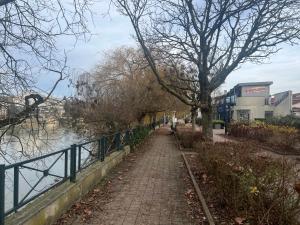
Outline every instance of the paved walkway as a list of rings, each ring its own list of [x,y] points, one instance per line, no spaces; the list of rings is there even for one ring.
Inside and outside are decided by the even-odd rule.
[[[191,225],[196,223],[191,221],[191,217],[188,215],[189,209],[185,194],[188,189],[185,179],[187,175],[180,152],[175,144],[174,139],[169,133],[168,128],[160,128],[154,135],[149,144],[146,151],[138,157],[135,164],[128,172],[118,179],[114,179],[111,185],[113,189],[110,201],[104,205],[102,212],[98,212],[88,224],[115,225]],[[76,221],[73,225],[81,223]]]

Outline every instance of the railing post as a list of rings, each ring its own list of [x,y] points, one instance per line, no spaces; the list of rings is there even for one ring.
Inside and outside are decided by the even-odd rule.
[[[100,154],[100,160],[103,161],[104,161],[105,157],[105,137],[102,137],[100,140],[100,147],[101,145],[100,149],[101,153]]]
[[[64,171],[64,178],[66,179],[68,176],[68,150],[66,150],[64,154],[65,156]]]
[[[13,203],[15,212],[17,212],[19,200],[19,166],[15,166],[14,169],[14,184],[13,199]]]
[[[0,166],[0,225],[4,225],[5,219],[5,166],[6,165],[2,164]]]
[[[82,146],[80,144],[78,147],[78,171],[82,170],[81,169],[81,150]]]
[[[117,150],[121,150],[121,134],[120,133],[116,133],[115,136],[115,141]]]
[[[100,138],[97,142],[98,144],[97,155],[97,159],[101,160],[101,140]]]
[[[128,129],[125,133],[125,141],[126,145],[129,145],[130,143],[130,132]]]
[[[75,182],[76,180],[76,144],[72,144],[74,145],[71,145],[71,149],[70,164],[70,180],[71,182]]]

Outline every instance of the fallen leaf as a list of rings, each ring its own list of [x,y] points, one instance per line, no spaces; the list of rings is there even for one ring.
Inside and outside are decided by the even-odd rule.
[[[234,219],[237,225],[242,225],[246,219],[241,217],[237,217]]]
[[[96,188],[98,189],[94,189],[93,192],[95,193],[99,193],[100,191],[100,189]]]

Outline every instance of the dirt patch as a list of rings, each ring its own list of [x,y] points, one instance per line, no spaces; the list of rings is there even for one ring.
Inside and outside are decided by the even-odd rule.
[[[295,181],[299,178],[295,170],[295,166],[282,158],[278,159],[262,156],[256,153],[262,151],[252,146],[239,143],[206,144],[205,143],[202,149],[197,149],[198,153],[186,154],[187,159],[191,167],[191,169],[204,196],[208,206],[217,224],[251,224],[255,225],[266,224],[271,225],[284,224],[297,224],[297,213],[300,207],[299,202],[299,196],[294,189]]]
[[[220,136],[232,141],[236,142],[247,143],[247,145],[250,145],[258,151],[262,150],[263,151],[269,151],[273,152],[277,154],[284,155],[299,155],[300,157],[300,149],[290,148],[283,148],[275,144],[272,144],[255,140],[247,138],[240,137],[236,137],[228,135],[221,134]]]
[[[191,219],[195,221],[195,224],[203,225],[207,225],[209,224],[206,217],[204,212],[203,212],[201,204],[195,191],[191,179],[187,173],[185,179],[185,181],[187,185],[188,188],[185,193],[186,200],[188,204],[189,208],[188,214],[191,218]]]

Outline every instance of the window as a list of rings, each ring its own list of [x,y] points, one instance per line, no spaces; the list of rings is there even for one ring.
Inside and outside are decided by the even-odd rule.
[[[250,119],[250,110],[238,110],[237,113],[237,117],[238,121],[249,121]]]
[[[265,111],[265,119],[267,119],[273,117],[273,111]]]

